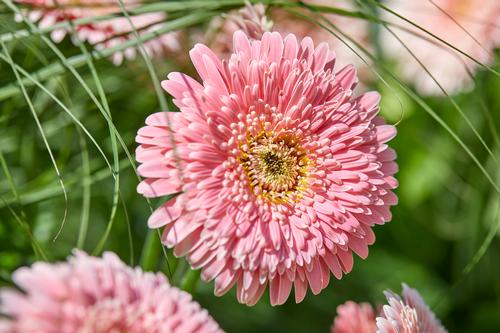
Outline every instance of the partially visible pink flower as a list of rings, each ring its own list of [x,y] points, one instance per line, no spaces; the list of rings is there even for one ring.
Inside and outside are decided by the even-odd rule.
[[[397,172],[396,153],[385,144],[396,135],[396,129],[379,117],[379,96],[375,91],[354,98],[354,88],[357,82],[356,71],[351,65],[335,70],[336,57],[325,42],[316,46],[309,37],[299,40],[291,34],[284,38],[277,32],[266,32],[260,40],[254,40],[239,31],[234,34],[233,54],[222,62],[206,45],[198,44],[190,52],[191,59],[201,79],[201,83],[183,73],[171,73],[161,85],[174,99],[181,112],[153,114],[146,119],[146,126],[139,130],[136,140],[139,144],[136,155],[140,165],[137,171],[146,179],[138,185],[138,192],[147,197],[155,197],[178,194],[154,212],[147,223],[152,228],[164,227],[162,240],[178,256],[186,256],[193,268],[202,268],[202,279],[215,281],[215,294],[222,295],[236,284],[238,301],[249,305],[256,304],[269,283],[271,305],[284,304],[294,286],[296,303],[302,301],[308,289],[317,294],[328,285],[331,272],[338,279],[353,268],[353,252],[365,259],[368,255],[368,246],[376,240],[372,226],[391,220],[390,207],[398,202],[392,190],[398,185],[393,175]]]
[[[14,326],[12,322],[6,319],[0,319],[0,333],[16,333],[14,330]]]
[[[40,28],[49,27],[56,23],[68,20],[73,20],[111,14],[121,14],[121,10],[118,0],[57,0],[17,0],[17,2],[27,7],[26,13],[30,20],[38,22]],[[76,28],[80,40],[88,42],[101,50],[112,47],[131,39],[135,39],[134,28],[140,35],[158,30],[166,20],[166,15],[162,13],[146,13],[144,14],[130,16],[133,28],[126,17],[119,17],[78,26]],[[179,36],[178,32],[164,34],[143,43],[145,50],[149,57],[157,56],[176,51],[180,49]],[[115,64],[120,64],[124,58],[133,59],[137,54],[136,48],[130,47],[121,52],[117,52],[112,55],[112,59]],[[71,28],[55,29],[50,35],[55,42],[59,42],[70,32]],[[123,0],[126,9],[131,9],[141,4],[140,0]]]
[[[222,331],[205,310],[192,300],[189,294],[169,285],[163,274],[142,272],[139,268],[133,269],[126,266],[114,253],[105,253],[102,258],[91,257],[80,251],[75,251],[74,256],[70,257],[67,263],[51,264],[37,261],[31,268],[20,268],[13,275],[13,280],[21,290],[3,289],[0,292],[1,303],[0,312],[12,318],[0,324],[0,332],[5,333],[192,333],[217,333]]]
[[[237,30],[241,30],[246,33],[249,38],[256,39],[260,39],[264,32],[271,30],[273,23],[266,15],[266,7],[262,4],[249,4],[235,12],[230,13],[227,17],[227,25],[225,28],[231,37]]]
[[[261,39],[264,32],[271,31],[273,23],[266,15],[266,7],[262,4],[248,4],[238,10],[231,11],[226,15],[214,18],[210,23],[208,33],[203,37],[203,41],[217,54],[224,57],[228,56],[232,51],[232,41],[233,35],[236,31],[241,30],[251,39]]]
[[[498,25],[500,21],[500,2],[496,0],[429,0],[416,2],[396,0],[390,0],[385,3],[390,9],[469,55],[481,63],[490,64],[494,61],[493,50],[500,42]],[[397,61],[399,70],[404,78],[415,85],[416,89],[422,94],[429,95],[443,95],[442,90],[407,50],[405,45],[431,73],[447,93],[454,93],[468,88],[473,84],[469,72],[475,73],[479,66],[472,61],[436,39],[408,23],[387,12],[383,11],[383,18],[397,24],[409,30],[410,32],[395,27],[391,28],[403,42],[405,47],[387,29],[381,28],[381,42],[387,55]]]
[[[337,316],[331,329],[331,333],[375,333],[376,329],[375,317],[375,313],[372,307],[369,303],[356,303],[352,301],[347,301],[347,302],[337,307]]]
[[[351,42],[334,29],[324,22],[320,20],[314,20],[315,15],[308,11],[303,11],[303,14],[311,16],[313,21],[308,20],[291,14],[282,9],[274,9],[271,15],[275,23],[274,30],[283,33],[281,34],[293,33],[301,38],[308,36],[312,38],[315,43],[325,42],[335,51],[338,61],[337,66],[341,67],[351,64],[357,68],[359,74],[365,79],[371,78],[372,74],[366,63],[347,46],[343,43],[345,42],[349,45],[369,62],[369,59]],[[370,27],[368,21],[351,17],[324,13],[322,15],[344,33],[369,51],[373,51],[369,36]],[[357,10],[352,0],[302,0],[306,4],[338,8],[346,10]],[[318,24],[321,24],[338,34],[342,41]]]
[[[404,283],[402,297],[390,291],[385,292],[389,304],[383,306],[383,312],[381,316],[376,318],[377,324],[377,333],[446,333],[447,331],[441,324],[432,311],[428,307],[418,292],[414,289],[410,288]]]

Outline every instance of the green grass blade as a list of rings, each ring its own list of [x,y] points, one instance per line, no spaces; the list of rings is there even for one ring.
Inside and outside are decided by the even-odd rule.
[[[500,77],[500,73],[491,67],[479,61],[465,52],[448,42],[437,36],[428,30],[422,27],[401,15],[386,6],[385,5],[374,0],[369,0],[373,5],[377,6],[387,12],[410,24],[419,30],[430,36],[441,43],[447,46],[471,60],[478,65],[486,69],[490,72]]]
[[[82,163],[83,174],[82,181],[82,209],[78,236],[77,243],[77,248],[83,249],[85,244],[88,227],[90,212],[91,184],[91,180],[90,176],[91,174],[88,149],[87,143],[83,134],[80,128],[76,127],[79,138],[79,142],[80,146]]]
[[[100,145],[79,119],[75,116],[65,104],[49,90],[38,80],[31,75],[24,69],[20,65],[14,64],[17,71],[22,74],[25,78],[29,82],[36,86],[49,96],[70,118],[85,134],[91,141],[97,149],[107,165],[111,171],[113,170],[111,165],[106,155]],[[0,59],[1,59],[7,62],[9,58],[4,54],[0,52]]]
[[[10,56],[4,43],[0,42],[4,52],[7,56],[7,59],[15,76],[18,81],[20,88],[25,99],[32,114],[45,146],[57,176],[63,193],[65,204],[62,222],[61,223],[61,228],[65,224],[67,216],[68,208],[68,200],[67,193],[62,176],[57,165],[57,163],[51,149],[44,132],[43,128],[29,96],[16,68],[13,60]],[[59,231],[56,235],[56,238],[59,233]]]
[[[215,12],[198,12],[186,15],[184,17],[167,22],[160,28],[156,31],[142,34],[139,39],[132,39],[110,48],[99,51],[96,50],[90,53],[92,58],[96,60],[106,58],[117,52],[125,50],[126,48],[133,47],[141,43],[155,38],[159,35],[199,23],[215,15]],[[57,62],[45,67],[31,75],[39,81],[43,81],[54,76],[64,73],[68,66],[75,68],[85,65],[87,60],[84,54],[80,54],[67,59],[64,64]],[[17,84],[11,84],[0,88],[0,102],[21,92]],[[23,83],[27,87],[32,85],[32,81],[24,80]],[[38,29],[32,25],[35,34]]]
[[[27,234],[34,252],[37,257],[46,261],[48,261],[48,257],[45,253],[43,249],[32,233],[31,229],[28,223],[13,210],[11,206],[7,203],[5,201],[1,196],[0,198],[1,202],[3,202],[5,207],[6,207],[13,216],[20,226],[24,229]]]

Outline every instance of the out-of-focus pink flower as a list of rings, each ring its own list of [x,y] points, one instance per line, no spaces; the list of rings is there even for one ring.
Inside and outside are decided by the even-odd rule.
[[[50,27],[56,23],[66,21],[112,14],[120,14],[121,10],[118,0],[57,0],[17,0],[17,2],[26,6],[27,17],[32,21],[37,21],[40,28]],[[135,39],[134,28],[141,35],[158,30],[166,20],[166,15],[162,13],[146,13],[144,14],[130,16],[133,28],[126,17],[118,17],[82,25],[75,27],[79,39],[91,43],[98,49],[110,48],[131,39]],[[179,36],[178,32],[164,34],[143,43],[145,51],[151,57],[180,50]],[[124,58],[131,59],[136,56],[136,48],[131,47],[120,52],[116,52],[112,55],[112,59],[115,64],[120,64]],[[71,28],[63,28],[52,31],[51,38],[56,42],[61,41],[67,34],[71,32]],[[126,9],[131,9],[141,4],[139,0],[123,0]]]
[[[385,292],[389,305],[384,305],[382,315],[376,319],[377,329],[377,333],[446,333],[447,331],[441,324],[432,311],[428,307],[418,292],[414,289],[410,288],[405,284],[403,284],[403,298],[390,291]]]
[[[279,8],[272,11],[271,16],[274,21],[274,29],[282,34],[293,33],[301,38],[308,36],[312,38],[315,43],[326,42],[335,51],[338,61],[337,65],[341,67],[352,63],[357,69],[359,73],[365,80],[372,76],[369,68],[364,61],[349,48],[345,43],[349,45],[365,59],[369,64],[369,59],[351,42],[334,29],[322,21],[314,21],[315,16],[312,21],[291,14]],[[322,15],[344,33],[369,51],[373,51],[370,41],[369,34],[369,24],[366,20],[350,17],[325,13]],[[348,0],[302,0],[305,4],[338,8],[351,11],[356,9],[352,1]],[[338,34],[342,41],[321,26],[318,24],[321,24]],[[302,12],[308,16],[315,15],[308,11]]]
[[[246,33],[249,38],[254,39],[260,39],[264,32],[268,31],[272,28],[273,22],[268,19],[266,15],[266,7],[262,4],[254,4],[256,5],[247,4],[246,6],[235,12],[229,14],[226,19],[228,25],[224,27],[231,36],[238,30],[241,30]]]
[[[0,319],[0,333],[16,333],[14,330],[14,326],[12,322],[12,321],[5,319]]]
[[[372,307],[369,303],[356,303],[352,301],[347,301],[347,302],[337,307],[337,316],[331,329],[331,333],[375,333],[376,330],[375,313]]]
[[[493,61],[493,50],[500,42],[498,26],[500,22],[500,2],[496,0],[429,0],[416,2],[396,0],[389,0],[386,4],[389,8],[410,21],[440,38],[482,63],[489,64]],[[396,27],[391,28],[402,41],[405,47],[388,31],[382,27],[381,40],[385,54],[398,61],[398,68],[404,78],[413,83],[419,92],[426,95],[443,95],[442,90],[408,51],[405,46],[415,55],[448,93],[453,93],[470,87],[472,83],[470,73],[475,71],[479,67],[474,62],[436,39],[408,23],[387,12],[383,11],[383,17],[387,20],[408,29],[409,32]]]
[[[266,15],[266,7],[262,4],[248,4],[239,10],[235,10],[222,17],[215,17],[210,23],[207,34],[201,39],[206,44],[219,56],[226,57],[232,52],[232,41],[233,35],[236,31],[241,30],[251,39],[261,39],[264,32],[271,31],[273,23]]]
[[[163,242],[178,256],[186,256],[193,268],[202,268],[202,279],[215,281],[215,295],[225,294],[236,283],[238,301],[249,305],[257,303],[269,282],[271,305],[284,304],[294,285],[296,302],[302,301],[309,287],[315,295],[328,285],[331,272],[338,278],[352,269],[354,252],[364,259],[368,254],[368,246],[376,240],[372,228],[376,224],[383,224],[391,219],[390,207],[398,202],[392,190],[398,185],[393,175],[397,172],[396,153],[385,144],[396,135],[396,129],[378,116],[379,95],[373,91],[354,99],[353,90],[357,81],[355,70],[351,65],[335,71],[335,56],[326,43],[315,46],[310,37],[299,40],[291,34],[284,38],[277,32],[265,32],[261,40],[251,40],[241,31],[234,34],[234,53],[223,62],[205,45],[197,44],[189,54],[203,83],[181,73],[171,73],[161,86],[173,96],[181,112],[153,114],[146,119],[146,126],[139,130],[136,140],[140,145],[137,150],[138,170],[145,179],[137,188],[146,198],[177,194],[153,213],[148,222],[151,228],[164,227]]]
[[[137,268],[133,269],[126,266],[114,253],[105,253],[102,258],[91,257],[82,252],[76,251],[67,263],[52,264],[41,262],[36,263],[30,268],[20,268],[13,275],[13,280],[21,290],[5,289],[0,291],[1,303],[0,312],[7,315],[12,319],[0,322],[0,332],[5,333],[142,333],[161,333],[165,332],[180,333],[210,333],[223,332],[205,310],[192,300],[189,294],[169,285],[163,274],[146,273]]]

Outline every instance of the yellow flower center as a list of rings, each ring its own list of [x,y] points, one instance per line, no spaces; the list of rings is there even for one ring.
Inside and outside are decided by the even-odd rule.
[[[301,147],[297,138],[291,134],[287,133],[280,135],[276,135],[271,132],[261,132],[257,136],[247,135],[247,143],[241,146],[241,153],[239,161],[245,170],[249,180],[250,186],[255,194],[274,203],[283,203],[292,202],[300,196],[300,192],[306,187],[309,161],[306,151]]]

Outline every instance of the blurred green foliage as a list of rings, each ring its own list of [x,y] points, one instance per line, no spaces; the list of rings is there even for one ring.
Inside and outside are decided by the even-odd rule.
[[[148,235],[146,221],[152,207],[158,206],[161,200],[149,202],[135,192],[138,179],[123,149],[117,150],[120,161],[119,200],[111,231],[104,248],[117,253],[130,264],[141,264],[148,269],[164,271],[175,285],[195,290],[193,296],[205,306],[227,332],[328,332],[338,305],[347,300],[368,301],[378,305],[384,303],[383,290],[390,289],[399,292],[403,281],[417,288],[451,332],[494,332],[500,329],[500,242],[495,238],[484,255],[467,275],[464,271],[490,230],[500,222],[500,198],[469,157],[442,127],[390,80],[391,90],[377,81],[366,85],[382,92],[382,114],[391,122],[398,122],[398,135],[391,143],[398,153],[400,187],[397,191],[401,203],[393,209],[393,222],[375,228],[377,239],[367,260],[357,259],[352,272],[339,281],[332,279],[328,288],[316,297],[309,293],[303,303],[296,305],[292,297],[284,306],[272,308],[266,296],[253,308],[238,304],[233,291],[221,298],[213,296],[213,284],[201,282],[195,285],[197,275],[190,273],[186,261],[174,259],[169,250],[164,257],[155,233]],[[29,87],[28,92],[60,171],[67,194],[66,202],[57,176],[25,99],[18,93],[0,102],[0,277],[2,285],[11,285],[10,273],[18,267],[46,257],[51,261],[63,260],[76,245],[81,231],[81,224],[88,219],[88,230],[82,247],[87,251],[94,252],[110,221],[114,192],[114,178],[96,146],[60,107],[40,89]],[[146,116],[159,110],[157,99],[144,61],[140,58],[117,67],[105,59],[94,62],[105,91],[115,127],[132,154],[135,148],[134,137]],[[500,127],[500,82],[498,76],[482,71],[476,77],[477,89],[454,97],[499,160],[500,148],[495,129]],[[107,121],[72,75],[67,71],[42,82],[47,89],[59,98],[82,123],[112,163],[112,148]],[[493,161],[447,98],[424,99],[467,145],[498,184],[500,173],[498,162]],[[7,44],[10,54],[17,64],[31,73],[48,64],[59,61],[37,36]],[[163,79],[169,71],[180,69],[172,59],[166,58],[155,62],[156,73]],[[0,61],[0,86],[5,87],[17,81],[8,63]],[[67,39],[57,47],[68,57],[79,54],[78,49]],[[89,69],[83,65],[78,71],[92,90],[97,92]],[[2,14],[1,33],[21,28]],[[142,250],[147,236],[152,250],[147,255]],[[53,239],[64,221],[61,236]]]

